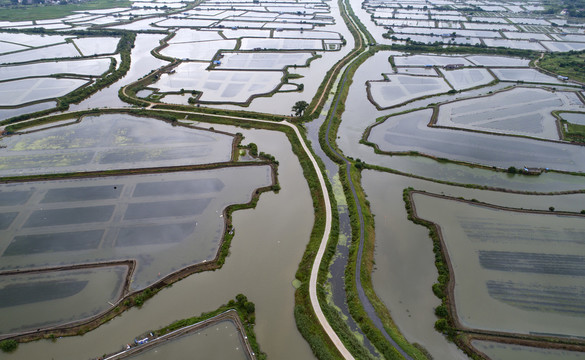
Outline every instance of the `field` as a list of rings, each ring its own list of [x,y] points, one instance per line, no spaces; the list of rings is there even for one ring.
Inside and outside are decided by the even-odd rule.
[[[0,21],[16,21],[31,20],[58,19],[73,14],[77,11],[82,11],[113,8],[130,7],[132,1],[126,0],[93,0],[76,4],[57,5],[49,6],[36,5],[4,8],[0,12]]]
[[[585,82],[585,53],[581,52],[582,53],[573,53],[569,54],[563,53],[553,53],[547,54],[541,59],[539,61],[538,65],[542,68],[578,81]]]

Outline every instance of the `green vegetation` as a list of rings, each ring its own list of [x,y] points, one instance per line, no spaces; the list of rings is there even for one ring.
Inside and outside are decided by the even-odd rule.
[[[552,112],[559,122],[560,128],[562,135],[563,140],[564,140],[576,143],[585,144],[585,125],[574,124],[562,119],[562,115],[557,112]]]
[[[67,110],[70,103],[78,103],[101,89],[110,85],[122,78],[126,74],[130,67],[131,59],[131,50],[134,46],[136,34],[131,32],[124,32],[118,44],[116,52],[121,55],[121,63],[119,68],[105,76],[98,79],[95,83],[68,94],[58,99],[59,103],[58,108],[61,110]]]
[[[294,112],[295,116],[299,117],[303,115],[304,111],[306,110],[309,105],[306,101],[302,100],[303,101],[297,101],[293,106],[291,110],[292,111]]]
[[[373,268],[374,230],[373,217],[369,211],[369,207],[364,194],[359,184],[361,175],[358,170],[368,165],[360,160],[355,162],[351,169],[352,181],[356,188],[364,216],[365,226],[364,231],[365,235],[364,252],[360,276],[364,290],[381,319],[387,332],[403,349],[416,359],[427,359],[425,353],[417,345],[409,344],[400,333],[384,304],[376,295],[371,282],[371,272]],[[357,209],[353,201],[348,201],[348,206],[352,227],[352,241],[350,249],[350,257],[345,274],[345,281],[348,306],[353,319],[357,322],[361,329],[376,348],[386,359],[398,359],[402,357],[385,338],[381,332],[376,327],[366,313],[358,297],[355,276],[360,227]],[[360,65],[380,49],[376,46],[363,53],[348,66],[343,76],[346,80],[344,90],[336,95],[340,97],[340,101],[335,113],[328,114],[331,119],[331,131],[326,135],[327,123],[321,127],[319,136],[321,145],[327,155],[340,165],[339,175],[347,199],[353,199],[348,179],[346,174],[347,170],[345,162],[329,149],[325,141],[325,136],[329,136],[330,143],[334,146],[338,127],[341,121],[341,115],[344,111],[344,102],[347,97],[354,73]]]
[[[446,46],[441,43],[428,44],[422,43],[410,42],[406,44],[378,45],[379,50],[392,50],[410,52],[414,52],[448,54],[477,54],[500,55],[512,56],[533,59],[535,59],[539,54],[538,52],[530,50],[516,49],[501,47],[488,47],[484,45],[468,45],[462,44],[450,46]]]
[[[450,273],[448,264],[446,260],[438,229],[434,223],[416,217],[412,203],[411,193],[415,190],[412,188],[408,188],[403,190],[403,198],[408,216],[408,219],[414,223],[426,227],[429,231],[429,236],[433,242],[433,249],[435,256],[435,263],[438,273],[437,283],[433,284],[432,289],[433,293],[441,300],[441,304],[435,309],[435,313],[439,319],[435,322],[435,329],[444,334],[452,341],[457,342],[457,332],[453,324],[452,314],[450,311],[450,300],[448,297],[448,286],[450,278]]]
[[[549,0],[543,3],[547,9],[540,13],[547,14],[557,14],[566,9],[568,15],[572,17],[585,17],[585,0]]]
[[[18,347],[18,343],[16,340],[12,339],[8,339],[6,340],[0,341],[0,350],[4,351],[2,352],[10,353],[15,351]]]
[[[538,61],[538,66],[544,69],[559,75],[566,76],[570,78],[581,82],[585,82],[585,51],[574,52],[574,51],[563,53],[547,53]]]
[[[51,5],[38,4],[32,5],[10,5],[2,7],[0,11],[0,21],[20,21],[31,20],[54,19],[65,17],[74,13],[74,11],[82,11],[113,8],[130,7],[132,3],[128,0],[92,0],[86,2]]]

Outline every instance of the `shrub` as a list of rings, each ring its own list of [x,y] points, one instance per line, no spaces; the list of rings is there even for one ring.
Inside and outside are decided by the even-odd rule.
[[[4,340],[0,342],[0,349],[4,352],[11,353],[9,352],[14,352],[18,347],[18,343],[16,340],[12,339],[7,339],[9,340]]]

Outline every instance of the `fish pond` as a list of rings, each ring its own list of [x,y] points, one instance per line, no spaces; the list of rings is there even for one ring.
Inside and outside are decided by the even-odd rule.
[[[454,297],[459,322],[467,328],[528,334],[545,334],[549,336],[584,337],[585,304],[583,295],[585,291],[585,224],[583,215],[563,215],[552,212],[524,212],[519,209],[506,209],[441,197],[417,193],[412,196],[419,217],[439,225],[452,269],[455,284]]]
[[[126,114],[110,114],[98,116],[86,116],[79,123],[21,135],[15,135],[2,138],[0,144],[5,146],[0,155],[0,176],[7,176],[54,173],[94,171],[121,169],[145,168],[225,162],[231,159],[233,136],[202,130],[172,126],[168,123],[156,119],[139,117]]]

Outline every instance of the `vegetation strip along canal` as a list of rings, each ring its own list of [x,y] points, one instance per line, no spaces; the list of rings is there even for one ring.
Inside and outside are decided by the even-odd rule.
[[[352,193],[354,202],[359,216],[360,233],[358,253],[355,275],[359,299],[367,314],[384,336],[401,355],[407,359],[412,359],[390,336],[385,329],[382,322],[364,291],[361,280],[361,265],[365,238],[364,231],[365,225],[361,205],[356,192],[355,186],[351,179],[351,162],[341,154],[331,145],[330,140],[331,124],[334,117],[341,98],[342,93],[346,83],[348,74],[347,69],[343,73],[343,78],[336,94],[335,102],[327,123],[327,129],[325,137],[328,150],[334,154],[345,163],[347,180]]]

